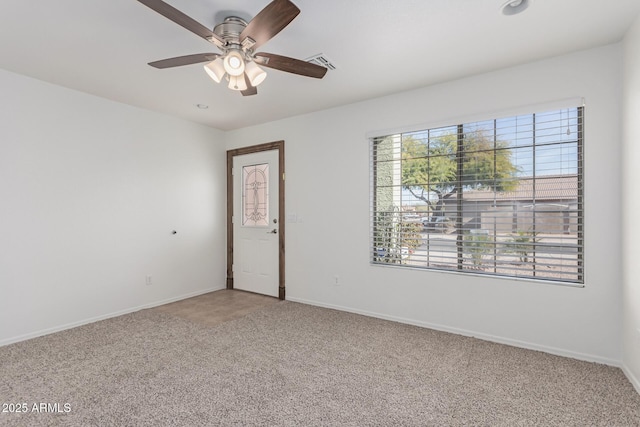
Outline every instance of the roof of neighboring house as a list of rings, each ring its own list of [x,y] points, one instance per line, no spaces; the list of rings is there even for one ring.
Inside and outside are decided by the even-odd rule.
[[[537,201],[563,201],[574,200],[578,198],[578,179],[577,175],[548,175],[550,176],[532,177],[519,180],[518,186],[515,190],[506,192],[496,192],[487,189],[464,191],[464,201],[497,201],[512,200],[525,201],[535,199]]]

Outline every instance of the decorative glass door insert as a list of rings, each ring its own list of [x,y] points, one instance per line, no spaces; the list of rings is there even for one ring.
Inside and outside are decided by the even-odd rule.
[[[268,187],[269,189],[269,164],[256,164],[258,165],[243,166],[242,205],[242,225],[248,227],[263,227],[268,226],[269,210]]]

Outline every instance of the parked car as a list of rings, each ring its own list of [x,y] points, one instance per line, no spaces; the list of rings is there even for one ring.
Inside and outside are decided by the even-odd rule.
[[[421,217],[419,215],[415,214],[406,214],[408,215],[403,215],[402,220],[405,222],[417,222],[421,221]]]
[[[426,230],[436,230],[444,232],[447,226],[448,218],[443,216],[436,216],[438,217],[431,216],[433,217],[423,218],[422,222]]]
[[[400,249],[400,253],[401,259],[407,259],[413,251],[410,251],[408,247],[401,247]],[[376,256],[381,258],[385,257],[387,252],[385,248],[381,247],[379,247],[375,249]]]

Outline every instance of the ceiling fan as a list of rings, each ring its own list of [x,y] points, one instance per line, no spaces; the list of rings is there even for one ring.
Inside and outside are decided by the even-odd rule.
[[[255,51],[286,27],[301,11],[290,0],[274,0],[263,9],[249,22],[235,16],[229,16],[211,30],[162,0],[137,0],[172,21],[210,42],[219,48],[222,53],[205,53],[188,55],[150,62],[150,66],[161,69],[206,62],[205,70],[210,77],[219,84],[224,79],[228,80],[230,89],[240,91],[244,97],[257,94],[257,87],[266,77],[266,72],[259,67],[262,66],[304,76],[322,79],[327,71],[327,68],[304,61],[271,53]]]

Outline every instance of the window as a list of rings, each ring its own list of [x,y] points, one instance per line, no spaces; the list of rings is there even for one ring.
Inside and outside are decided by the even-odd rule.
[[[269,208],[268,201],[269,203],[268,192],[269,184],[268,180],[269,174],[269,163],[256,165],[243,166],[242,185],[242,225],[249,227],[261,227],[268,226]]]
[[[371,140],[371,263],[440,270],[577,283],[583,283],[583,107],[580,107],[377,137]]]

